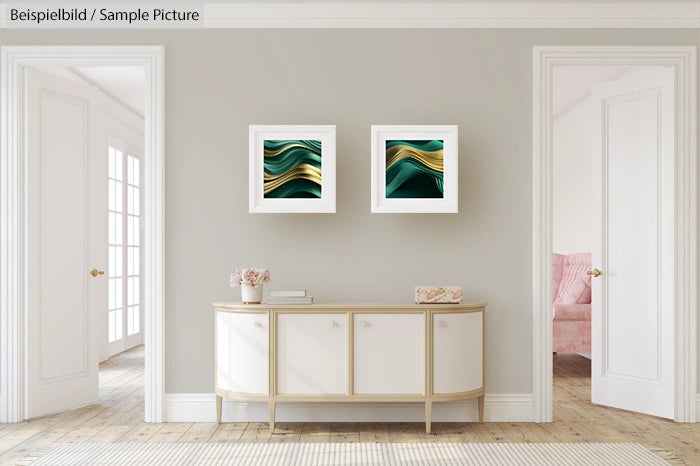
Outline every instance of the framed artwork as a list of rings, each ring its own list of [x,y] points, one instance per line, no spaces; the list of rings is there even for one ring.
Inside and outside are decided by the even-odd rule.
[[[335,125],[250,125],[249,130],[249,213],[335,213]]]
[[[458,213],[458,125],[373,125],[371,129],[372,159],[371,184],[371,213]]]

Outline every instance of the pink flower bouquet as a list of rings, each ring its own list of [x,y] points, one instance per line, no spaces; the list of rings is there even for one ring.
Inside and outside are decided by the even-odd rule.
[[[230,280],[230,287],[241,285],[256,287],[262,284],[270,282],[271,278],[269,269],[253,268],[244,268],[238,267],[231,273]]]

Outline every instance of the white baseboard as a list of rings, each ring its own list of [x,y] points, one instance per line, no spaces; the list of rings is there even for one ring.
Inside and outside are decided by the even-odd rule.
[[[696,415],[695,420],[696,422],[700,422],[700,393],[699,393],[697,394],[696,395]]]
[[[425,418],[424,403],[315,403],[305,402],[303,403],[277,403],[276,420],[282,422],[423,422]],[[165,422],[216,422],[216,399],[214,394],[176,394],[172,393],[165,396]],[[485,394],[484,420],[491,422],[532,422],[533,409],[531,394]],[[268,422],[268,403],[253,403],[223,399],[222,422]],[[478,413],[476,400],[442,402],[433,404],[433,422],[474,422],[478,420]]]

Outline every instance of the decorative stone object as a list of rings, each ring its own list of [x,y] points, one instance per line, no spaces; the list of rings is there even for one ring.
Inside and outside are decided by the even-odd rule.
[[[415,302],[419,304],[431,303],[456,304],[460,304],[462,301],[462,287],[452,286],[416,286],[415,291]]]

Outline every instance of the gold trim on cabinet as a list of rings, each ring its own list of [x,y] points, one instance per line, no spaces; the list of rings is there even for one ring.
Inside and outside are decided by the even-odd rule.
[[[233,392],[218,388],[218,322],[215,318],[215,392],[217,396],[217,421],[221,423],[221,398],[255,402],[267,402],[269,406],[270,430],[274,432],[276,403],[285,402],[421,402],[425,403],[426,425],[426,432],[430,434],[432,419],[432,406],[434,402],[453,401],[477,398],[479,414],[479,421],[483,423],[483,415],[485,371],[485,311],[486,303],[474,303],[439,305],[436,311],[436,305],[406,304],[362,304],[358,303],[346,304],[330,304],[294,305],[294,309],[290,309],[289,305],[248,305],[236,303],[213,303],[217,312],[252,313],[267,314],[269,338],[268,347],[268,394],[253,394]],[[354,314],[423,314],[425,334],[423,366],[424,382],[424,394],[354,394]],[[347,394],[278,394],[278,318],[279,314],[345,314],[347,321]],[[434,319],[438,314],[449,313],[482,312],[482,387],[466,392],[439,394],[434,394]]]
[[[214,342],[215,364],[215,383],[216,405],[216,411],[217,423],[221,424],[222,416],[222,397],[220,393],[218,393],[218,354],[218,317],[215,311],[214,320]]]
[[[346,375],[347,383],[347,390],[346,392],[348,396],[354,396],[354,312],[347,312],[346,317],[348,321],[347,324],[348,331],[347,338],[347,371]]]
[[[224,311],[257,312],[273,311],[310,313],[317,312],[333,311],[342,312],[355,311],[363,313],[367,311],[384,313],[389,312],[396,312],[400,313],[412,310],[418,312],[433,309],[440,307],[440,312],[454,310],[461,312],[476,312],[484,310],[488,303],[480,302],[456,304],[424,304],[402,303],[326,303],[304,304],[247,304],[232,302],[214,302],[213,306],[218,310]]]
[[[434,367],[433,360],[433,332],[432,328],[433,324],[433,314],[431,310],[427,309],[424,315],[424,327],[425,331],[424,342],[424,363],[425,393],[426,398],[425,402],[426,434],[431,433],[432,413],[432,408],[433,376]]]
[[[247,393],[235,392],[215,387],[215,393],[220,396],[232,399],[250,401],[260,401],[267,402],[270,397],[269,395],[260,393],[261,394]]]
[[[269,310],[268,315],[269,325],[271,326],[269,334],[268,353],[268,378],[269,376],[268,385],[268,392],[273,400],[277,393],[278,388],[277,385],[278,372],[277,358],[278,324],[278,314]],[[271,421],[271,426],[274,425],[274,421]]]

